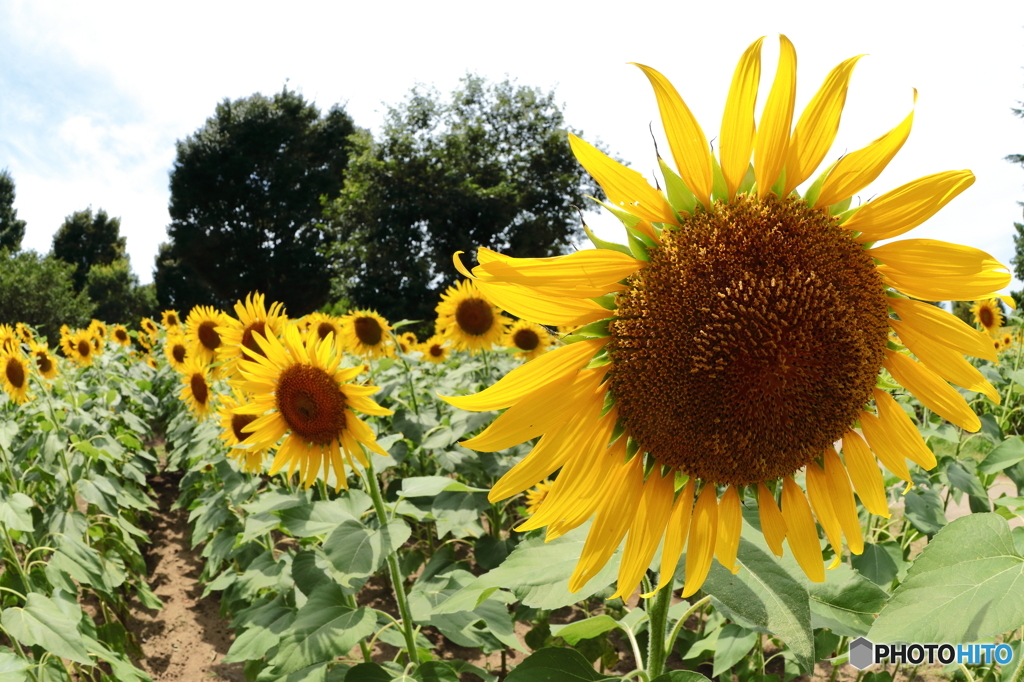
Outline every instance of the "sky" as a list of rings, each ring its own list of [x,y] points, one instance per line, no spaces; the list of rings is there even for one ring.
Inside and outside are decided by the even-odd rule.
[[[798,54],[797,113],[810,99],[830,69],[851,55],[866,54],[855,69],[839,134],[827,160],[862,147],[900,122],[913,107],[913,88],[918,90],[913,132],[901,152],[857,200],[863,201],[921,176],[945,170],[972,169],[977,183],[909,237],[940,239],[982,248],[1008,266],[1013,255],[1013,222],[1023,222],[1024,169],[1003,160],[1008,153],[1024,153],[1024,122],[1010,111],[1024,98],[1024,3],[975,0],[968,12],[939,12],[933,2],[844,2],[845,12],[825,11],[821,2],[545,2],[485,3],[481,2],[293,3],[225,2],[0,2],[0,168],[8,168],[16,183],[18,217],[28,222],[24,248],[47,252],[64,217],[89,206],[119,217],[134,270],[143,282],[150,282],[157,246],[167,239],[168,174],[174,161],[176,143],[201,127],[220,100],[277,92],[287,84],[324,110],[340,102],[359,126],[379,131],[387,105],[399,103],[417,83],[449,93],[468,72],[555,92],[569,125],[652,179],[656,162],[648,126],[651,122],[666,149],[648,80],[630,62],[652,65],[672,81],[711,138],[716,137],[730,80],[740,53],[763,35],[762,101],[770,86],[781,32],[794,42]],[[593,213],[587,220],[600,236],[623,241],[621,224],[607,214]],[[1024,288],[1016,279],[1007,290]]]

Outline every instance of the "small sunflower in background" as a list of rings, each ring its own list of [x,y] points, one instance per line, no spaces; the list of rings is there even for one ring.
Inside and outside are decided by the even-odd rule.
[[[72,353],[72,339],[73,335],[68,325],[65,324],[61,326],[60,331],[59,346],[64,356],[70,358]]]
[[[50,380],[55,379],[59,372],[58,364],[55,357],[51,354],[47,345],[33,341],[30,345],[30,355],[35,362],[36,368],[40,375],[46,379]]]
[[[185,365],[188,355],[188,341],[184,335],[180,331],[168,333],[165,339],[164,346],[164,353],[169,365],[174,369],[179,372],[185,371]]]
[[[288,320],[284,313],[283,304],[278,302],[272,303],[268,309],[265,305],[265,296],[257,292],[247,295],[245,302],[237,301],[234,307],[238,319],[223,315],[224,324],[215,328],[222,341],[216,352],[218,360],[224,362],[225,371],[228,375],[233,374],[238,361],[245,358],[243,347],[252,353],[262,355],[263,351],[256,342],[253,334],[259,334],[265,337],[271,335],[280,336]]]
[[[1013,342],[1013,335],[1009,332],[1003,332],[1000,338],[1002,343],[1003,349],[1011,349]]]
[[[266,338],[256,337],[265,355],[252,355],[239,363],[239,371],[244,379],[238,387],[253,396],[251,402],[235,409],[233,413],[258,417],[243,430],[251,434],[246,441],[257,449],[277,449],[269,473],[273,475],[287,467],[289,477],[298,470],[301,484],[308,489],[322,470],[325,482],[332,468],[336,479],[335,490],[347,487],[346,463],[352,468],[354,459],[366,467],[367,462],[361,445],[385,457],[389,454],[377,444],[373,430],[356,415],[356,411],[371,415],[389,415],[393,413],[368,397],[378,391],[378,387],[349,383],[366,369],[362,365],[350,368],[340,367],[343,356],[331,337],[322,340],[309,335],[303,339],[298,329],[293,326],[286,328],[282,341],[273,336]]]
[[[550,333],[541,325],[520,319],[511,324],[505,336],[505,346],[519,350],[513,355],[517,358],[526,361],[534,359],[548,350],[552,341]]]
[[[35,336],[31,328],[24,323],[18,322],[15,326],[15,332],[22,342],[26,344],[32,344],[35,340]]]
[[[93,335],[103,341],[107,340],[108,328],[106,324],[96,319],[92,319],[88,327],[89,331],[93,332]]]
[[[462,445],[480,451],[498,451],[540,436],[530,453],[496,483],[488,498],[495,503],[559,472],[538,512],[516,530],[546,529],[549,540],[594,519],[569,587],[576,592],[601,570],[624,540],[615,597],[632,595],[662,542],[659,590],[672,582],[678,561],[686,549],[684,598],[700,589],[714,560],[736,573],[744,498],[759,509],[762,532],[771,551],[782,556],[784,540],[810,581],[825,581],[816,517],[839,563],[844,541],[855,555],[864,547],[853,491],[872,514],[890,516],[878,460],[900,479],[911,481],[906,458],[929,470],[937,461],[902,406],[876,385],[882,369],[939,416],[971,432],[979,430],[980,420],[951,382],[999,401],[995,388],[962,355],[996,359],[986,336],[926,301],[986,299],[1011,281],[1004,266],[979,249],[919,238],[891,241],[924,222],[975,181],[970,170],[946,171],[920,178],[850,210],[851,199],[876,179],[909,136],[914,114],[866,147],[842,156],[798,194],[825,159],[836,134],[856,56],[836,66],[798,119],[794,115],[797,52],[782,35],[779,66],[755,127],[762,38],[746,49],[737,66],[726,103],[716,160],[701,128],[671,83],[651,67],[640,66],[654,89],[676,169],[658,157],[666,193],[573,134],[569,142],[577,158],[608,194],[608,206],[627,226],[630,246],[585,250],[554,258],[511,258],[480,247],[473,272],[455,262],[488,299],[517,317],[548,325],[580,326],[578,340],[526,363],[477,395],[445,398],[454,406],[475,411],[505,410],[485,431]],[[889,344],[890,329],[917,358]],[[806,493],[793,478],[804,472]],[[842,457],[832,446],[842,440]]]
[[[244,448],[236,447],[245,441],[251,434],[243,430],[258,418],[253,414],[238,414],[233,411],[246,403],[244,395],[237,389],[233,387],[231,395],[222,395],[220,406],[217,413],[222,431],[220,437],[229,449],[226,455],[238,461],[240,468],[247,473],[258,473],[262,471],[264,456],[266,452],[266,448]]]
[[[95,346],[95,336],[87,329],[82,329],[69,333],[67,340],[67,356],[79,366],[84,367],[92,365],[94,359],[97,352]]]
[[[970,310],[974,317],[975,323],[991,336],[997,337],[1003,324],[1003,313],[994,299],[983,299],[977,300]]]
[[[181,328],[181,321],[177,311],[170,309],[162,312],[161,315],[161,321],[162,325],[166,330],[170,330],[173,328]]]
[[[114,342],[124,347],[130,347],[132,343],[132,340],[126,327],[120,324],[116,324],[111,330],[110,337]]]
[[[98,355],[103,352],[105,345],[105,339],[93,330],[87,330],[92,345],[94,350],[94,355]]]
[[[28,391],[30,367],[27,360],[19,348],[0,351],[0,368],[2,372],[0,379],[4,390],[13,402],[20,405],[28,401],[30,397]]]
[[[155,339],[159,332],[159,327],[155,321],[148,317],[143,317],[140,321],[140,329],[148,336],[151,341]]]
[[[208,365],[213,362],[219,349],[223,343],[221,335],[216,329],[226,326],[227,315],[210,306],[199,306],[193,308],[186,319],[187,335],[191,348],[197,359],[201,360],[203,364]]]
[[[442,363],[448,359],[449,355],[448,341],[442,335],[434,335],[425,341],[417,348],[421,351],[424,360],[437,364]]]
[[[15,331],[10,325],[4,324],[0,324],[0,352],[7,350],[11,350],[17,347],[20,342]]]
[[[463,280],[446,290],[436,308],[437,315],[436,332],[450,342],[452,350],[468,350],[472,355],[490,349],[500,342],[510,321],[480,290],[472,280]]]
[[[525,511],[528,516],[533,516],[538,510],[550,492],[552,483],[549,479],[545,479],[526,492],[526,506]]]
[[[370,359],[384,357],[392,355],[395,347],[390,343],[390,325],[384,318],[374,311],[367,310],[351,311],[340,320],[341,333],[340,344],[345,351],[362,358]]]
[[[403,354],[407,354],[418,348],[419,342],[414,332],[404,332],[396,337],[396,343]]]
[[[211,385],[208,366],[198,358],[187,358],[182,373],[182,380],[183,386],[179,394],[180,399],[185,402],[188,408],[199,421],[205,419],[210,413],[214,396]]]
[[[151,353],[147,353],[145,359],[147,366],[154,370],[158,370],[159,366],[156,359]]]
[[[306,335],[314,335],[314,339],[321,340],[325,338],[330,334],[334,334],[335,343],[339,343],[342,336],[342,330],[340,322],[338,318],[324,313],[316,312],[308,314],[301,320],[302,329],[299,329]]]

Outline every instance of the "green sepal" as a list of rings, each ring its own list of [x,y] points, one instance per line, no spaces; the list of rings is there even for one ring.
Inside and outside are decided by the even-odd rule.
[[[626,427],[624,420],[620,417],[616,422],[611,436],[607,444],[609,447],[619,439],[624,434]]]
[[[629,248],[632,256],[640,261],[649,262],[650,258],[648,251],[648,246],[644,244],[638,236],[639,233],[634,229],[626,227],[628,236]]]
[[[631,255],[629,248],[627,246],[613,242],[603,240],[597,237],[589,227],[584,223],[583,228],[588,238],[589,238],[596,248],[610,250],[620,252],[629,255]]]
[[[667,198],[670,205],[676,213],[692,214],[697,204],[696,198],[681,178],[659,155],[658,160],[663,177],[665,181]]]
[[[607,415],[610,410],[615,406],[615,400],[613,395],[610,391],[606,391],[604,397],[602,409],[600,415],[601,419],[602,418]]]
[[[611,358],[606,349],[603,348],[600,352],[596,354],[584,368],[585,369],[594,369],[608,364],[611,362]]]
[[[632,228],[641,222],[641,219],[625,210],[599,200],[593,197],[587,196],[608,210],[620,220],[626,228]]]
[[[805,198],[808,205],[813,206],[817,200],[825,181],[835,166],[838,162],[838,160],[834,162],[817,177],[808,189]]]
[[[756,179],[753,164],[750,163],[746,172],[737,189],[737,194],[752,193]]]
[[[608,328],[609,323],[615,318],[607,318],[588,324],[574,331],[572,335],[578,335],[590,338],[601,338],[609,336],[610,332]]]
[[[891,339],[887,339],[887,348],[895,352],[904,352],[907,350],[905,346],[895,343]]]
[[[885,295],[890,298],[904,299],[908,299],[909,297],[901,293],[891,289],[887,289],[885,292]]]
[[[690,478],[689,476],[677,470],[675,474],[675,478],[673,484],[675,493],[679,493],[685,486],[689,482]]]
[[[728,191],[723,172],[718,160],[714,154],[711,155],[713,166],[713,172],[712,201],[719,201],[724,202],[728,201]]]
[[[841,212],[837,213],[833,210],[833,215],[835,215],[838,219],[839,224],[843,224],[866,204],[861,204],[861,205],[845,210]],[[861,233],[857,233],[853,236],[859,235]]]
[[[627,442],[625,459],[625,463],[630,462],[636,455],[639,449],[639,445],[636,440],[631,437],[627,437]]]
[[[589,299],[607,310],[612,311],[617,310],[617,305],[615,300],[617,293],[610,293],[602,296]]]
[[[883,374],[879,374],[878,378],[877,376],[875,387],[888,390],[899,390],[903,388],[896,383],[890,382],[881,375]]]
[[[848,198],[844,200],[832,205],[829,210],[831,215],[837,215],[845,213],[849,209],[852,202],[852,197],[848,197]]]
[[[778,178],[772,187],[770,191],[777,196],[781,197],[785,185],[786,171],[784,166]]]
[[[653,456],[646,452],[644,455],[643,467],[644,471],[644,481],[646,481],[649,477],[652,472],[657,465],[657,463]]]
[[[662,478],[666,478],[672,470],[672,467],[669,465],[662,464],[660,473]]]

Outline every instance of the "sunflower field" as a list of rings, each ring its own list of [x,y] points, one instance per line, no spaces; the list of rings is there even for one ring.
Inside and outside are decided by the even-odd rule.
[[[156,509],[153,477],[174,475],[177,509],[187,513],[191,546],[202,556],[201,598],[214,597],[233,636],[219,663],[254,682],[484,681],[787,682],[794,680],[1020,682],[1024,677],[1024,328],[1010,298],[996,293],[1011,282],[1006,267],[975,247],[900,237],[932,216],[975,181],[971,171],[938,172],[850,206],[902,147],[914,114],[870,144],[820,169],[835,136],[856,57],[839,64],[794,123],[795,49],[784,36],[777,73],[755,126],[762,39],[742,54],[729,92],[717,153],[671,83],[651,67],[640,66],[654,88],[675,167],[659,157],[661,178],[655,185],[574,135],[572,151],[609,196],[605,207],[624,223],[623,244],[592,238],[594,248],[546,259],[511,258],[487,249],[453,256],[462,276],[437,302],[436,320],[388,321],[371,309],[296,317],[255,291],[227,311],[203,306],[140,320],[136,329],[99,322],[44,340],[29,325],[0,326],[0,680],[152,680],[132,609],[161,610],[147,564]],[[931,302],[974,301],[972,326]]]

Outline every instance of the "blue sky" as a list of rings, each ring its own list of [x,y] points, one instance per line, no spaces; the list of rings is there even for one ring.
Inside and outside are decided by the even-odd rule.
[[[1024,7],[1018,2],[975,2],[968,13],[943,13],[932,3],[858,1],[848,15],[822,11],[822,3],[548,2],[475,3],[471,2],[346,4],[309,2],[289,6],[254,3],[55,3],[5,2],[0,5],[0,168],[8,167],[17,182],[16,208],[29,225],[24,246],[45,252],[65,215],[89,206],[121,217],[133,266],[143,282],[149,281],[158,244],[166,239],[168,180],[176,141],[197,130],[222,99],[278,91],[286,82],[325,109],[341,101],[359,126],[378,129],[387,103],[397,103],[418,82],[449,92],[469,70],[494,80],[510,76],[521,84],[555,90],[570,123],[651,178],[655,161],[647,126],[658,118],[646,78],[628,62],[646,63],[668,75],[712,138],[716,135],[731,74],[741,51],[757,37],[766,34],[762,96],[767,93],[781,31],[794,42],[798,55],[798,111],[808,101],[830,69],[848,56],[867,53],[854,74],[841,129],[829,158],[863,146],[898,123],[912,107],[912,87],[919,90],[914,131],[898,157],[861,198],[866,199],[918,177],[942,170],[970,168],[978,182],[927,224],[908,235],[965,243],[988,251],[1009,266],[1014,221],[1021,221],[1024,170],[1002,160],[1009,153],[1024,153],[1024,123],[1009,111],[1024,95]],[[603,237],[618,238],[621,229],[612,217],[587,218]]]

